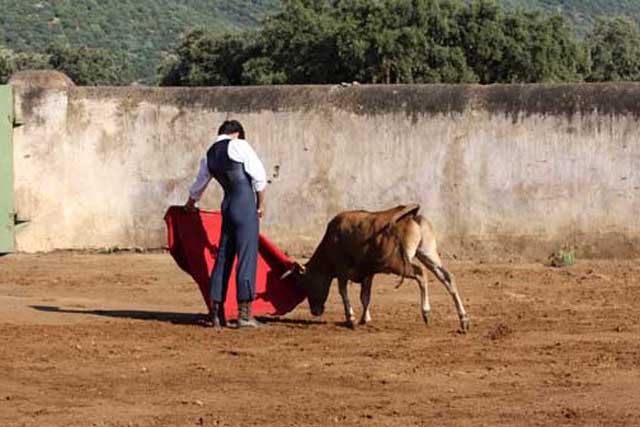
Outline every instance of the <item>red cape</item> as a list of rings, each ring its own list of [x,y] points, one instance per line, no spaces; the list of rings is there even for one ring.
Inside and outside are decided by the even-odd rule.
[[[203,211],[187,212],[180,206],[171,206],[164,217],[167,226],[169,251],[180,268],[192,276],[198,285],[206,305],[210,310],[209,289],[209,278],[217,255],[222,219],[221,212]],[[305,294],[297,288],[292,278],[280,279],[281,275],[293,266],[293,261],[261,234],[259,240],[259,252],[256,285],[256,299],[253,305],[253,315],[282,315],[288,313],[304,300]],[[229,283],[225,313],[228,319],[237,318],[237,313],[235,264]]]

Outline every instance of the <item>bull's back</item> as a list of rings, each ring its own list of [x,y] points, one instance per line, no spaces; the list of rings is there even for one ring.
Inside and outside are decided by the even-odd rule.
[[[374,240],[383,233],[386,227],[393,216],[395,209],[386,211],[372,212],[361,210],[343,212],[337,215],[333,218],[327,230],[336,236],[336,242],[356,250],[372,243],[372,239]]]
[[[335,216],[330,223],[330,227],[335,228],[336,232],[351,236],[356,239],[366,239],[373,235],[380,233],[391,223],[398,213],[406,210],[406,206],[402,205],[386,210],[373,212],[363,210],[345,211]],[[411,217],[405,217],[403,220],[409,219]]]
[[[369,275],[387,271],[389,265],[404,264],[398,238],[403,239],[406,230],[416,226],[412,216],[407,216],[390,226],[393,217],[406,207],[400,206],[395,208],[379,212],[371,212],[359,210],[342,212],[332,219],[329,224],[321,245],[325,260],[332,265],[337,275],[347,275],[351,280],[358,281]]]

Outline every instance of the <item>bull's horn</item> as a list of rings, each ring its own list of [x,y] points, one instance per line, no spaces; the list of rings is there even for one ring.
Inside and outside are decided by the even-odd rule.
[[[281,281],[282,280],[286,278],[292,274],[295,269],[295,266],[293,267],[285,272],[285,273],[280,276]]]
[[[280,278],[281,280],[284,279],[289,276],[296,270],[298,270],[300,274],[304,274],[306,270],[306,267],[297,262],[295,262],[293,266],[283,274]]]

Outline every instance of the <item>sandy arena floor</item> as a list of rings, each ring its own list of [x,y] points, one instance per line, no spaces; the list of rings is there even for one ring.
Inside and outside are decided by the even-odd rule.
[[[473,322],[469,335],[460,335],[453,305],[440,284],[431,281],[433,325],[427,328],[420,318],[417,286],[408,282],[396,291],[397,278],[379,277],[373,285],[372,325],[351,330],[342,326],[342,309],[335,287],[332,291],[326,315],[320,319],[311,318],[306,304],[264,329],[255,331],[213,330],[203,324],[204,307],[193,281],[176,267],[168,254],[128,254],[112,255],[59,253],[44,255],[14,255],[0,258],[0,426],[321,426],[342,425],[395,426],[640,426],[640,289],[636,275],[640,270],[639,261],[581,262],[571,268],[555,269],[539,265],[449,263]],[[352,300],[358,302],[358,285],[351,285]]]

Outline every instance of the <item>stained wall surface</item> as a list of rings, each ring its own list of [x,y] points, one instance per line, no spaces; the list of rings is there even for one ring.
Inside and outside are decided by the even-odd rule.
[[[455,258],[537,260],[562,247],[576,247],[580,257],[632,257],[640,252],[640,179],[637,166],[640,160],[640,84],[510,85],[294,86],[215,88],[75,87],[66,77],[53,73],[24,73],[13,77],[17,119],[25,125],[14,131],[15,195],[19,217],[30,221],[16,236],[18,250],[28,252],[75,248],[130,247],[157,248],[166,244],[163,214],[169,205],[184,203],[200,159],[215,137],[217,126],[226,118],[236,118],[246,126],[247,137],[265,163],[271,182],[263,231],[292,254],[309,254],[320,240],[327,221],[338,212],[352,209],[381,210],[401,203],[418,202],[437,230],[442,252]],[[222,194],[213,182],[200,205],[215,210]]]

